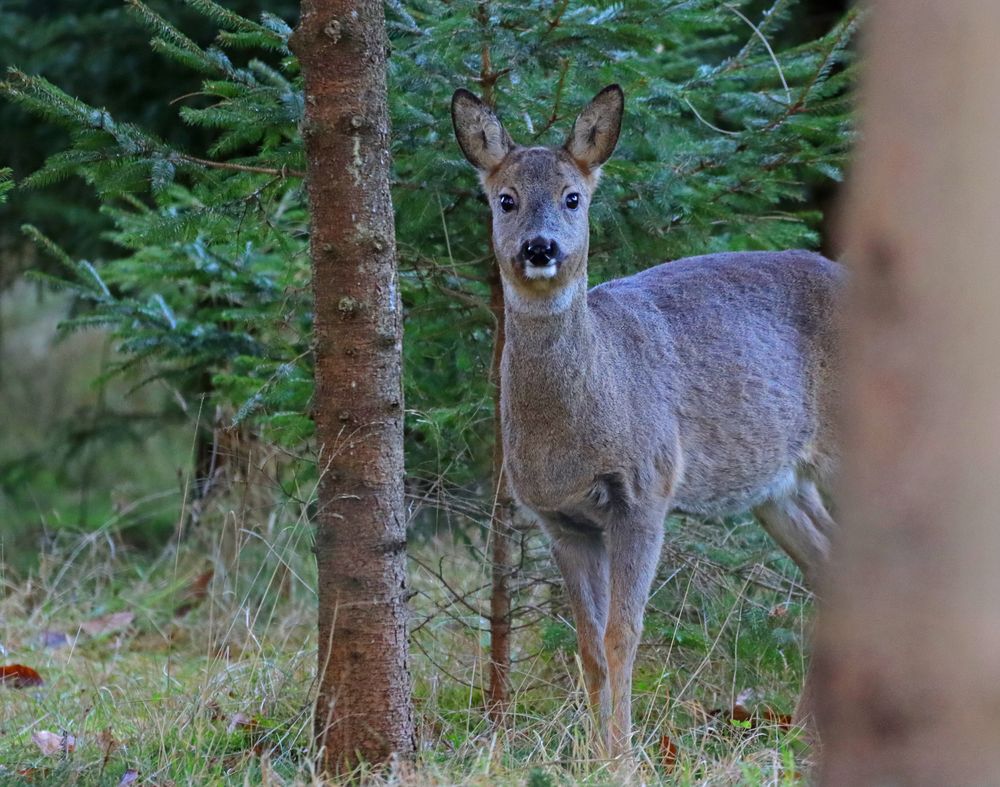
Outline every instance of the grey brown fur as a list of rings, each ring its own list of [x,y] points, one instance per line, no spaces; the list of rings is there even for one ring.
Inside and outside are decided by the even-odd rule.
[[[631,674],[650,586],[660,554],[665,516],[671,509],[715,516],[753,509],[767,531],[814,582],[824,563],[833,522],[819,495],[838,459],[832,430],[835,305],[843,276],[837,264],[807,251],[714,254],[675,261],[587,290],[588,209],[601,169],[617,142],[623,108],[622,90],[613,85],[601,92],[579,116],[564,148],[527,148],[516,146],[491,111],[465,90],[453,98],[453,120],[462,151],[477,168],[493,211],[494,247],[504,283],[507,339],[502,361],[501,414],[507,473],[516,500],[536,513],[547,532],[572,605],[589,694],[598,718],[602,742],[615,755],[629,750]]]

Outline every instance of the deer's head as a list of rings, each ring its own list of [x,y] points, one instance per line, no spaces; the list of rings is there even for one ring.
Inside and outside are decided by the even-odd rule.
[[[603,89],[578,116],[563,147],[524,147],[516,144],[491,110],[467,90],[456,90],[452,102],[452,117],[457,140],[466,158],[476,167],[492,211],[494,250],[504,279],[526,298],[551,296],[585,275],[589,236],[588,211],[598,181],[601,165],[611,156],[619,136],[625,96],[617,84]]]

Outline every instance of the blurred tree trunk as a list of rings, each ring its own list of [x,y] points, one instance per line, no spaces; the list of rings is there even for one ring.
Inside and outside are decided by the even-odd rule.
[[[403,403],[401,383],[401,319],[390,181],[389,126],[385,77],[387,42],[380,0],[303,0],[301,21],[293,45],[304,69],[306,110],[303,131],[307,151],[315,312],[315,412],[321,476],[316,532],[319,620],[319,683],[315,728],[323,769],[342,771],[361,761],[385,762],[394,755],[408,756],[415,749],[410,682],[407,665],[406,538],[403,499]]]
[[[822,742],[822,784],[990,784],[1000,775],[1000,473],[1000,219],[1000,84],[996,71],[1000,4],[993,0],[944,3],[925,0],[881,0],[875,4],[867,35],[867,80],[862,102],[863,140],[850,187],[847,221],[853,287],[846,322],[845,462],[840,513],[844,531],[821,609],[815,662],[816,713]]]

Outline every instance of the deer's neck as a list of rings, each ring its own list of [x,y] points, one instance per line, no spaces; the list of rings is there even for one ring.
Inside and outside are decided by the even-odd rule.
[[[527,300],[505,284],[505,321],[506,337],[503,385],[511,405],[530,407],[543,403],[548,407],[569,407],[585,395],[594,358],[594,340],[591,315],[588,310],[586,279],[579,279],[572,286],[546,300]]]

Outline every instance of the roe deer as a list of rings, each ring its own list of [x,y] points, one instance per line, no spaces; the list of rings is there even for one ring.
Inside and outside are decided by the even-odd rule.
[[[838,264],[806,251],[711,254],[659,265],[587,290],[588,212],[602,166],[617,145],[624,105],[622,88],[614,84],[601,91],[577,118],[562,148],[524,147],[515,144],[494,114],[472,93],[459,89],[452,98],[453,125],[464,156],[477,168],[492,211],[493,243],[505,294],[506,343],[501,365],[501,418],[507,473],[514,498],[536,514],[547,533],[571,603],[588,691],[605,751],[616,756],[630,750],[632,670],[651,584],[660,555],[665,516],[672,510],[712,516],[751,510],[812,584],[824,564],[833,523],[817,489],[828,479],[837,455],[832,430],[835,303],[844,276]]]

